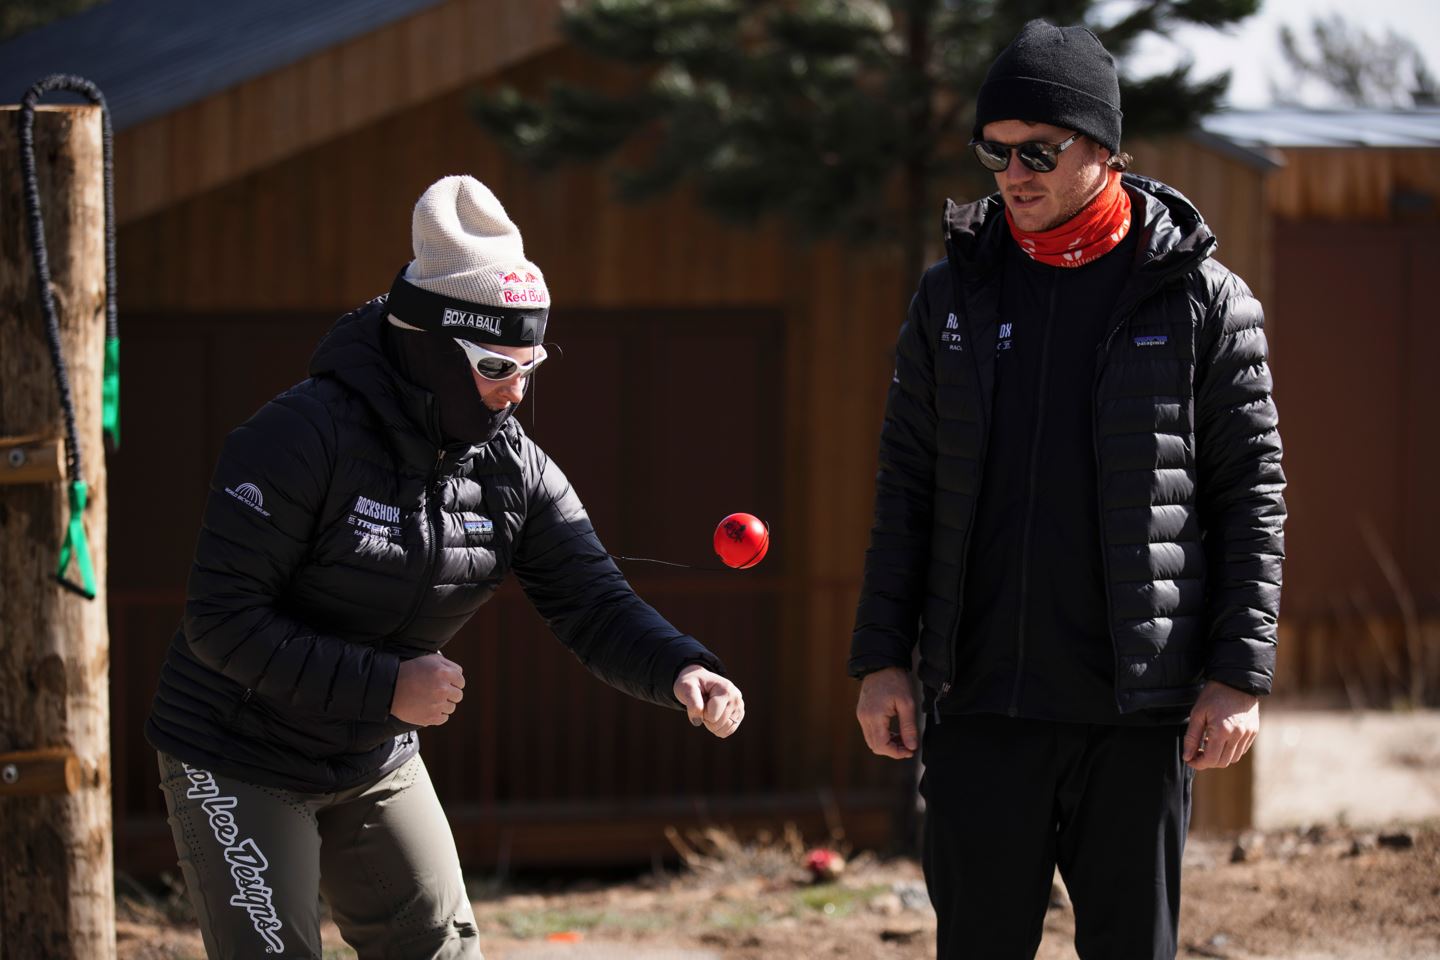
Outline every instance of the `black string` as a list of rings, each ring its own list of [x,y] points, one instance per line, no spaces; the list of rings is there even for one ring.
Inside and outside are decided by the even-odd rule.
[[[649,558],[631,557],[613,554],[607,551],[606,555],[614,560],[629,562],[645,562],[679,568],[715,572],[723,572],[731,568],[723,566],[688,564]],[[531,403],[532,434],[535,428],[538,390],[538,372],[531,374],[526,396]],[[565,352],[557,343],[542,344],[548,349],[552,347],[562,359]],[[565,522],[574,533],[575,527],[567,517]]]
[[[631,557],[609,554],[612,559],[630,562],[644,562],[688,569],[720,570],[722,568],[712,567],[698,567],[693,565],[648,558]]]
[[[47,91],[61,90],[81,94],[100,107],[102,117],[103,172],[105,215],[107,337],[112,340],[118,336],[115,281],[116,274],[113,187],[113,134],[109,110],[102,93],[92,82],[73,75],[56,74],[46,77],[32,85],[23,97],[20,118],[21,165],[29,236],[32,247],[37,287],[45,320],[51,358],[64,419],[67,470],[72,480],[82,480],[84,475],[74,405],[67,364],[62,352],[58,318],[53,295],[34,154],[34,115],[36,104]]]

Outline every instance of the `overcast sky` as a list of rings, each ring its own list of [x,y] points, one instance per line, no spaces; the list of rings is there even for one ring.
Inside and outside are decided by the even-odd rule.
[[[1199,29],[1176,32],[1175,43],[1156,41],[1142,46],[1127,66],[1136,74],[1152,73],[1171,66],[1187,52],[1195,59],[1194,76],[1209,76],[1229,68],[1232,76],[1228,102],[1237,107],[1256,107],[1271,104],[1270,79],[1284,80],[1290,76],[1279,47],[1278,28],[1285,24],[1307,38],[1312,17],[1337,12],[1352,22],[1361,22],[1372,37],[1382,36],[1392,28],[1419,46],[1432,74],[1440,76],[1440,0],[1263,0],[1261,12],[1227,33]],[[1319,106],[1315,90],[1301,99]]]

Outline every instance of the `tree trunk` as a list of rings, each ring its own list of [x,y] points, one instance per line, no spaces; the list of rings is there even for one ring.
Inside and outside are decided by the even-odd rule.
[[[69,514],[68,481],[0,485],[0,752],[62,747],[78,758],[78,790],[39,796],[0,795],[0,956],[106,960],[115,956],[108,682],[109,655],[105,597],[107,524],[106,477],[101,435],[101,391],[105,333],[105,274],[101,115],[98,107],[39,107],[34,124],[36,164],[62,348],[68,364],[89,503],[84,519],[99,592],[93,601],[60,587],[54,576]],[[19,107],[0,107],[0,407],[0,438],[23,435],[64,436],[64,423],[41,310],[24,207],[19,140]]]

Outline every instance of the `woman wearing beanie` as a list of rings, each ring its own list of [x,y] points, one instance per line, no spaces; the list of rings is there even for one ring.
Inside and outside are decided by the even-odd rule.
[[[849,668],[862,682],[857,713],[868,746],[883,757],[904,758],[923,748],[924,869],[938,919],[938,956],[1029,960],[1035,956],[1057,865],[1075,908],[1075,947],[1082,960],[1171,960],[1177,952],[1182,857],[1195,772],[1233,764],[1259,732],[1259,698],[1271,690],[1281,576],[1284,478],[1260,306],[1242,280],[1214,259],[1216,238],[1187,198],[1158,181],[1122,172],[1120,93],[1113,60],[1092,32],[1031,21],[994,62],[978,95],[972,147],[999,190],[989,198],[945,210],[946,260],[927,270],[901,331],[881,442],[874,527]],[[922,742],[915,729],[909,664],[918,641],[927,723]]]
[[[560,640],[598,677],[630,695],[687,712],[692,723],[727,738],[744,720],[744,701],[714,655],[635,596],[597,538],[583,506],[559,469],[511,418],[533,372],[547,358],[543,344],[550,299],[541,270],[525,258],[520,233],[492,192],[471,177],[447,177],[428,188],[413,211],[413,258],[387,294],[341,318],[313,354],[307,379],[276,397],[226,438],[214,476],[190,578],[184,618],[167,654],[145,734],[156,750],[177,854],[210,958],[320,957],[318,894],[323,893],[342,934],[362,958],[478,958],[482,954],[452,835],[418,751],[417,729],[445,723],[463,699],[464,671],[439,651],[512,572]]]

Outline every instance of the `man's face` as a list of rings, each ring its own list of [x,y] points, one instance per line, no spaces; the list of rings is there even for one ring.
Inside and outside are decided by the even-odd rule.
[[[471,374],[484,405],[491,410],[498,412],[504,410],[509,404],[517,404],[523,399],[527,377],[518,374],[504,381],[494,381],[483,378],[471,367]],[[532,346],[520,347],[486,344],[485,349],[514,359],[523,364],[531,362],[535,356],[536,348]]]
[[[1060,153],[1056,170],[1042,173],[1031,170],[1022,163],[1015,152],[1011,153],[1008,168],[994,174],[996,184],[1017,227],[1027,232],[1043,232],[1059,226],[1071,219],[1099,192],[1106,182],[1108,151],[1085,136]],[[1010,145],[1031,141],[1060,144],[1075,132],[1047,124],[1035,124],[1017,120],[1005,120],[986,124],[981,131],[984,139]]]

